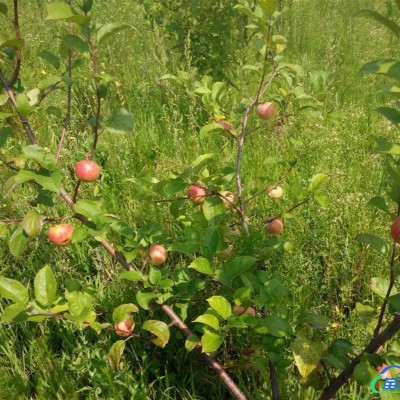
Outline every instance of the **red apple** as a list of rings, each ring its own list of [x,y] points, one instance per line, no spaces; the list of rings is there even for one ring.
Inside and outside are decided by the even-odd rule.
[[[74,229],[73,225],[67,224],[60,224],[50,227],[50,228],[48,232],[48,237],[50,241],[57,245],[62,246],[66,245],[70,242]]]
[[[400,217],[397,217],[392,224],[391,229],[391,235],[393,239],[396,243],[400,243]]]
[[[270,219],[265,222],[265,228],[268,233],[276,235],[280,234],[283,230],[284,225],[283,224],[283,220],[280,218],[272,218],[274,219]]]
[[[227,191],[222,191],[220,192],[221,196],[221,200],[222,199],[224,203],[226,208],[228,208],[232,206],[232,204],[234,204],[236,200],[235,194],[231,192]]]
[[[266,192],[271,199],[277,199],[282,197],[283,195],[283,188],[280,186],[276,186]]]
[[[163,264],[167,259],[167,252],[163,246],[158,244],[154,244],[149,247],[148,253],[150,258],[151,263],[155,266],[158,266]]]
[[[135,321],[131,318],[129,318],[125,320],[115,324],[114,327],[116,333],[121,336],[125,337],[130,336],[135,326]]]
[[[262,119],[268,119],[272,118],[275,113],[275,107],[273,103],[271,102],[265,102],[267,103],[260,104],[257,106],[256,111],[257,115]]]
[[[194,185],[193,185],[189,187],[187,194],[189,200],[195,204],[200,204],[204,202],[206,194],[206,190],[201,187]]]
[[[91,160],[82,160],[77,163],[75,167],[75,170],[77,178],[81,181],[88,182],[92,182],[96,180],[99,176],[101,170],[99,165],[93,161]]]

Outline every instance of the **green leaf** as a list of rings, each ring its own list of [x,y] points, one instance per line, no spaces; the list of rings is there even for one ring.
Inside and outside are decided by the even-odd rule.
[[[215,162],[215,154],[213,153],[208,153],[210,154],[205,154],[198,157],[191,165],[192,166],[194,175],[198,175],[203,168]]]
[[[231,306],[228,300],[221,296],[213,296],[209,298],[208,297],[207,301],[212,309],[216,311],[223,319],[227,319],[231,316],[232,312]]]
[[[79,323],[83,323],[91,316],[92,312],[93,304],[93,300],[91,295],[85,292],[73,291],[65,295],[68,302],[70,314],[63,314],[67,318],[73,320]]]
[[[327,178],[328,176],[325,174],[321,173],[313,176],[310,180],[309,186],[308,187],[308,191],[313,192],[315,192],[323,183]]]
[[[27,159],[33,160],[37,162],[44,168],[50,170],[54,170],[57,164],[54,156],[41,147],[37,145],[31,145],[23,147],[22,151]]]
[[[210,258],[215,255],[217,251],[219,242],[219,231],[217,227],[208,227],[202,232],[201,237],[200,244],[202,252],[205,257]]]
[[[116,232],[129,239],[133,239],[134,235],[134,233],[131,227],[126,223],[122,221],[118,221],[110,225],[110,228],[115,232]]]
[[[223,264],[221,269],[217,271],[217,276],[219,280],[228,285],[230,285],[233,280],[241,275],[245,272],[251,269],[257,260],[256,258],[248,256],[240,256],[228,261]]]
[[[354,14],[356,16],[362,17],[375,20],[377,21],[388,28],[398,37],[400,37],[400,28],[396,23],[377,12],[373,10],[369,9],[364,9],[359,11]]]
[[[0,49],[8,47],[14,48],[16,50],[21,49],[24,45],[24,40],[20,39],[10,39],[12,40],[7,40],[3,42],[0,43]]]
[[[400,80],[400,62],[396,60],[386,59],[382,59],[380,60],[375,60],[367,63],[361,68],[361,72],[366,73],[381,74]]]
[[[370,234],[359,234],[355,238],[358,242],[369,245],[374,249],[380,253],[383,254],[387,254],[388,252],[388,247],[386,241],[374,235]]]
[[[124,23],[109,23],[111,24],[103,25],[97,32],[97,40],[100,44],[101,43],[107,38],[112,35],[115,34],[120,31],[129,27],[129,25]]]
[[[398,155],[400,155],[400,145],[394,144],[389,142],[384,138],[380,138],[382,137],[376,139],[377,145],[376,151],[382,153]]]
[[[52,192],[59,193],[62,185],[61,178],[61,170],[55,170],[51,172],[47,170],[41,170],[34,174],[33,178],[35,182],[39,184],[44,189]],[[24,171],[19,171],[18,175]]]
[[[375,110],[381,114],[393,124],[398,128],[400,128],[400,111],[394,108],[388,107],[379,107]]]
[[[135,282],[143,280],[143,274],[139,271],[125,271],[119,275],[119,280],[123,280],[123,279]]]
[[[372,291],[382,298],[385,298],[389,288],[389,280],[384,279],[379,277],[374,277],[371,279],[370,286],[372,290]],[[391,296],[397,294],[397,291],[395,287],[392,287],[390,294]]]
[[[87,200],[81,199],[83,200],[78,200],[78,201],[75,205],[75,210],[76,212],[94,220],[98,217],[98,216],[103,214],[98,202],[97,201]]]
[[[390,95],[394,97],[399,97],[400,95],[400,87],[390,84],[387,84],[380,86],[378,90],[377,91],[378,94],[383,94]]]
[[[11,279],[0,277],[0,295],[5,298],[13,301],[17,303],[27,304],[29,300],[28,289],[18,281]]]
[[[214,122],[206,125],[201,128],[199,133],[200,137],[200,139],[202,139],[209,133],[213,131],[219,130],[219,131],[223,130],[223,127],[218,123]]]
[[[312,382],[313,378],[312,374],[316,373],[319,366],[323,351],[323,344],[318,342],[311,341],[305,338],[299,336],[292,342],[292,348],[294,356],[294,360],[297,367],[302,378],[302,384],[309,384]]]
[[[158,338],[152,340],[153,343],[160,347],[166,347],[164,346],[168,343],[170,336],[170,334],[168,326],[165,322],[154,320],[147,320],[142,324],[142,329],[150,332],[156,336]]]
[[[126,343],[125,340],[119,340],[113,344],[110,349],[108,355],[108,360],[112,369],[115,371],[118,371],[121,358],[124,352]]]
[[[11,321],[15,319],[26,319],[28,315],[26,312],[26,306],[20,303],[15,303],[5,308],[3,314],[2,313],[1,323],[5,323]]]
[[[194,320],[192,321],[195,322],[196,322],[204,324],[212,328],[217,331],[219,330],[219,321],[217,317],[211,314],[210,314],[204,313],[206,314],[201,315]]]
[[[123,304],[115,308],[112,315],[113,320],[116,324],[127,319],[131,317],[131,313],[139,311],[138,307],[134,304],[130,303],[128,304]]]
[[[160,270],[152,267],[150,267],[150,271],[148,277],[149,282],[153,285],[159,285],[162,279],[161,272]]]
[[[202,348],[202,352],[205,352],[210,353],[216,351],[220,347],[223,342],[223,337],[219,334],[206,330],[201,339]]]
[[[74,35],[64,35],[62,39],[63,44],[65,45],[67,49],[74,50],[82,54],[89,53],[89,46],[87,42],[82,39],[78,36]]]
[[[22,256],[25,250],[26,246],[28,242],[28,238],[25,233],[22,227],[18,227],[13,233],[11,236],[9,243],[9,249],[11,253],[14,257],[18,258]]]
[[[377,376],[377,371],[371,367],[370,363],[369,363],[367,358],[366,357],[361,360],[361,362],[357,364],[354,370],[353,375],[355,379],[359,385],[369,385],[372,380]]]
[[[330,202],[329,197],[322,193],[315,193],[313,196],[315,200],[322,208],[327,208]]]
[[[6,18],[8,14],[8,8],[6,4],[2,2],[0,2],[0,13],[4,15]]]
[[[277,8],[277,0],[259,0],[259,3],[264,15],[268,18],[271,17]]]
[[[177,178],[168,180],[168,182],[165,189],[167,196],[171,196],[187,188],[187,182],[183,179],[179,177]]]
[[[17,109],[19,113],[20,114],[24,117],[27,117],[30,113],[34,111],[34,108],[30,105],[29,98],[24,94],[18,94],[17,99],[16,97],[17,105]]]
[[[148,292],[138,291],[136,294],[136,298],[137,302],[142,309],[148,310],[149,308],[149,304],[151,301],[152,300],[158,297],[157,294],[156,294],[152,292]]]
[[[45,306],[49,306],[53,304],[56,300],[57,296],[57,283],[53,272],[49,265],[45,265],[36,275],[34,281],[35,298],[41,305]]]
[[[60,59],[58,56],[50,52],[46,51],[42,51],[38,53],[38,56],[48,63],[48,64],[52,65],[55,69],[59,69],[61,64]]]
[[[384,198],[379,196],[376,196],[369,201],[368,204],[377,208],[381,210],[390,215],[391,214],[388,206]]]
[[[192,334],[188,336],[185,342],[185,349],[189,352],[193,350],[200,342],[200,338],[197,336],[193,334]]]
[[[47,4],[47,9],[48,15],[46,19],[49,20],[53,20],[68,19],[75,15],[72,9],[69,5],[64,2],[53,2],[55,3],[51,3]]]
[[[263,334],[269,334],[276,337],[287,337],[293,333],[292,329],[290,325],[286,320],[275,315],[270,315],[258,321],[256,326],[254,330],[258,333]]]
[[[394,295],[389,297],[388,301],[389,303],[389,312],[393,314],[395,313],[399,313],[400,311],[400,294],[396,294]]]
[[[208,259],[200,257],[193,261],[188,267],[189,268],[195,269],[197,271],[201,273],[211,275],[213,274],[213,269],[212,271],[211,265]]]
[[[0,128],[0,146],[2,146],[6,143],[7,139],[11,136],[14,130],[12,126],[5,126],[7,127]]]
[[[43,226],[44,217],[36,212],[37,211],[30,211],[30,212],[26,214],[21,224],[26,234],[31,237],[35,237],[39,236]]]
[[[126,133],[131,132],[134,128],[134,120],[130,112],[123,108],[119,108],[121,109],[116,110],[105,123],[104,125],[107,130],[112,133]]]
[[[220,197],[206,197],[203,203],[203,213],[206,220],[215,224],[216,224],[224,217],[225,213],[225,209],[226,209],[224,204]]]
[[[4,120],[4,119],[12,117],[16,115],[17,114],[9,113],[0,113],[0,120]]]

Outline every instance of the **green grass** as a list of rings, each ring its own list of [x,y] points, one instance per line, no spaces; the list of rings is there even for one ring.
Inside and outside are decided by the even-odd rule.
[[[373,59],[396,56],[396,44],[386,31],[370,21],[352,17],[354,11],[369,7],[387,12],[380,0],[292,0],[283,27],[283,33],[288,39],[287,55],[290,62],[300,64],[310,71],[328,71],[334,74],[324,98],[324,113],[339,112],[339,117],[333,121],[326,117],[308,118],[286,124],[281,134],[270,131],[256,133],[246,144],[243,163],[244,179],[247,188],[259,187],[261,181],[273,183],[282,173],[281,165],[265,163],[267,157],[298,157],[295,180],[306,179],[314,173],[326,173],[329,178],[326,190],[330,199],[330,206],[324,210],[310,203],[295,211],[296,219],[289,221],[285,229],[285,238],[293,244],[293,252],[269,257],[266,262],[267,269],[281,272],[285,282],[294,292],[294,315],[302,309],[319,312],[339,327],[324,334],[314,333],[315,338],[330,340],[344,336],[361,347],[367,338],[354,311],[356,301],[373,305],[376,301],[367,285],[372,276],[388,275],[388,260],[361,247],[354,239],[357,234],[367,232],[388,238],[389,219],[367,205],[370,198],[382,193],[382,160],[374,151],[374,136],[384,136],[395,141],[396,133],[373,109],[388,101],[374,95],[380,79],[358,73],[363,63]],[[204,118],[180,91],[159,81],[160,76],[188,67],[190,54],[183,60],[165,39],[161,30],[151,31],[138,5],[114,0],[95,5],[95,16],[100,22],[125,21],[134,27],[109,40],[99,55],[99,72],[107,71],[118,78],[102,112],[107,115],[121,104],[133,112],[136,130],[130,135],[102,134],[96,157],[104,171],[100,185],[83,187],[82,196],[100,195],[104,209],[125,219],[134,228],[141,228],[147,220],[157,220],[165,226],[167,238],[171,238],[181,232],[167,210],[169,206],[135,202],[136,187],[125,178],[148,174],[160,178],[181,169],[203,153],[217,152],[221,163],[233,163],[235,155],[234,146],[218,136],[199,141],[199,122]],[[129,340],[121,371],[113,372],[108,368],[107,351],[116,339],[115,335],[97,335],[54,321],[41,324],[0,325],[0,399],[225,399],[229,394],[198,354],[186,353],[179,332],[165,350]],[[62,287],[68,278],[83,278],[96,287],[99,309],[109,312],[120,303],[132,301],[131,289],[114,278],[119,269],[102,250],[84,244],[56,250],[44,240],[34,241],[23,259],[15,259],[9,254],[6,239],[0,242],[0,274],[12,278],[30,280],[45,263],[51,264]],[[25,85],[30,88],[52,72],[35,56],[40,49],[54,47],[55,23],[37,24],[46,15],[43,3],[30,7],[22,2],[21,26],[27,44],[21,76]],[[232,377],[246,389],[250,399],[270,399],[268,377],[249,371],[249,360],[239,354],[252,339],[239,335],[233,346],[218,356],[221,363],[233,360]],[[75,121],[61,161],[70,166],[84,155],[91,144],[90,135]],[[255,231],[260,230],[265,217],[291,206],[291,180],[283,184],[288,195],[279,205],[267,203],[262,197],[254,201],[250,214]],[[59,126],[55,120],[45,121],[45,112],[38,112],[32,121],[40,139],[55,148],[58,142]],[[0,215],[23,216],[27,197],[33,201],[33,189],[18,189],[21,195],[14,203],[0,197]],[[282,399],[318,399],[315,390],[302,387],[293,376],[281,386]],[[374,398],[368,391],[353,382],[342,390],[339,399]],[[10,142],[8,160],[27,142],[20,132]],[[80,97],[74,97],[74,108],[83,113],[89,94],[83,90]],[[72,170],[69,166],[67,170],[67,189],[73,187]],[[11,174],[2,167],[0,179],[2,184]],[[62,207],[57,209],[60,215],[68,211]]]

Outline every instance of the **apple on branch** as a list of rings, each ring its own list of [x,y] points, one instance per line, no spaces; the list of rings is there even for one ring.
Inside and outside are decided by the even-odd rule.
[[[279,186],[279,185],[272,188],[267,192],[268,196],[272,199],[277,199],[282,197],[284,192],[282,186]]]
[[[151,265],[152,263],[154,266],[158,266],[164,264],[167,259],[167,251],[162,245],[154,244],[149,247],[148,253],[150,258]]]
[[[73,225],[67,224],[60,224],[50,227],[50,228],[48,232],[48,237],[50,241],[59,246],[63,246],[68,244],[70,242],[74,229]]]
[[[81,160],[76,164],[75,168],[75,172],[77,177],[80,181],[89,182],[93,182],[99,177],[101,170],[100,166],[95,162],[91,160]]]
[[[135,325],[135,321],[131,318],[128,318],[116,324],[115,323],[114,328],[115,332],[120,336],[125,337],[127,337],[131,335],[134,329]]]
[[[271,102],[267,102],[265,103],[259,104],[256,109],[256,112],[259,118],[264,119],[269,119],[273,117],[275,113],[275,105]]]
[[[201,204],[203,203],[205,199],[206,193],[205,189],[196,185],[193,185],[189,187],[187,192],[187,196],[190,201],[195,204]]]
[[[268,219],[265,223],[265,229],[268,233],[276,235],[280,234],[283,230],[284,224],[283,225],[283,221],[281,218],[275,217],[277,218]]]

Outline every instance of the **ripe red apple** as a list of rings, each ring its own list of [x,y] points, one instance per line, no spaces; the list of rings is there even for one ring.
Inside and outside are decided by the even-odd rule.
[[[73,225],[67,224],[60,224],[50,227],[50,228],[48,232],[48,237],[50,241],[57,245],[62,246],[66,245],[70,242],[74,229]]]
[[[268,119],[272,118],[275,113],[275,107],[273,103],[271,102],[265,102],[267,103],[260,104],[257,106],[256,111],[257,115],[262,119]]]
[[[235,194],[229,191],[221,191],[220,194],[222,195],[221,198],[222,199],[224,203],[226,208],[228,208],[232,206],[232,204],[234,204],[236,200],[236,198]]]
[[[276,235],[280,234],[283,230],[284,225],[283,224],[283,220],[280,218],[272,218],[274,219],[270,219],[265,222],[265,228],[268,233]]]
[[[158,244],[154,244],[149,247],[148,253],[150,258],[151,263],[155,266],[158,266],[163,264],[167,259],[167,252],[163,246]]]
[[[283,188],[280,186],[275,186],[275,187],[271,189],[267,192],[268,196],[272,199],[277,199],[282,197],[283,195]]]
[[[221,134],[226,137],[231,138],[232,138],[232,135],[231,131],[233,130],[233,126],[231,123],[224,121],[217,121],[217,122],[223,129],[223,131],[221,131]]]
[[[125,337],[130,336],[135,326],[135,321],[131,318],[129,318],[125,320],[115,324],[114,327],[116,333],[121,336]]]
[[[187,195],[190,201],[195,204],[200,204],[204,202],[206,194],[206,190],[201,187],[195,185],[191,185],[193,186],[190,186],[187,192]]]
[[[397,217],[392,224],[391,229],[391,235],[393,239],[396,243],[400,243],[400,217]]]
[[[91,160],[81,160],[76,164],[75,169],[76,174],[77,178],[81,181],[88,182],[92,182],[96,180],[99,176],[100,174],[100,167],[98,164]]]

